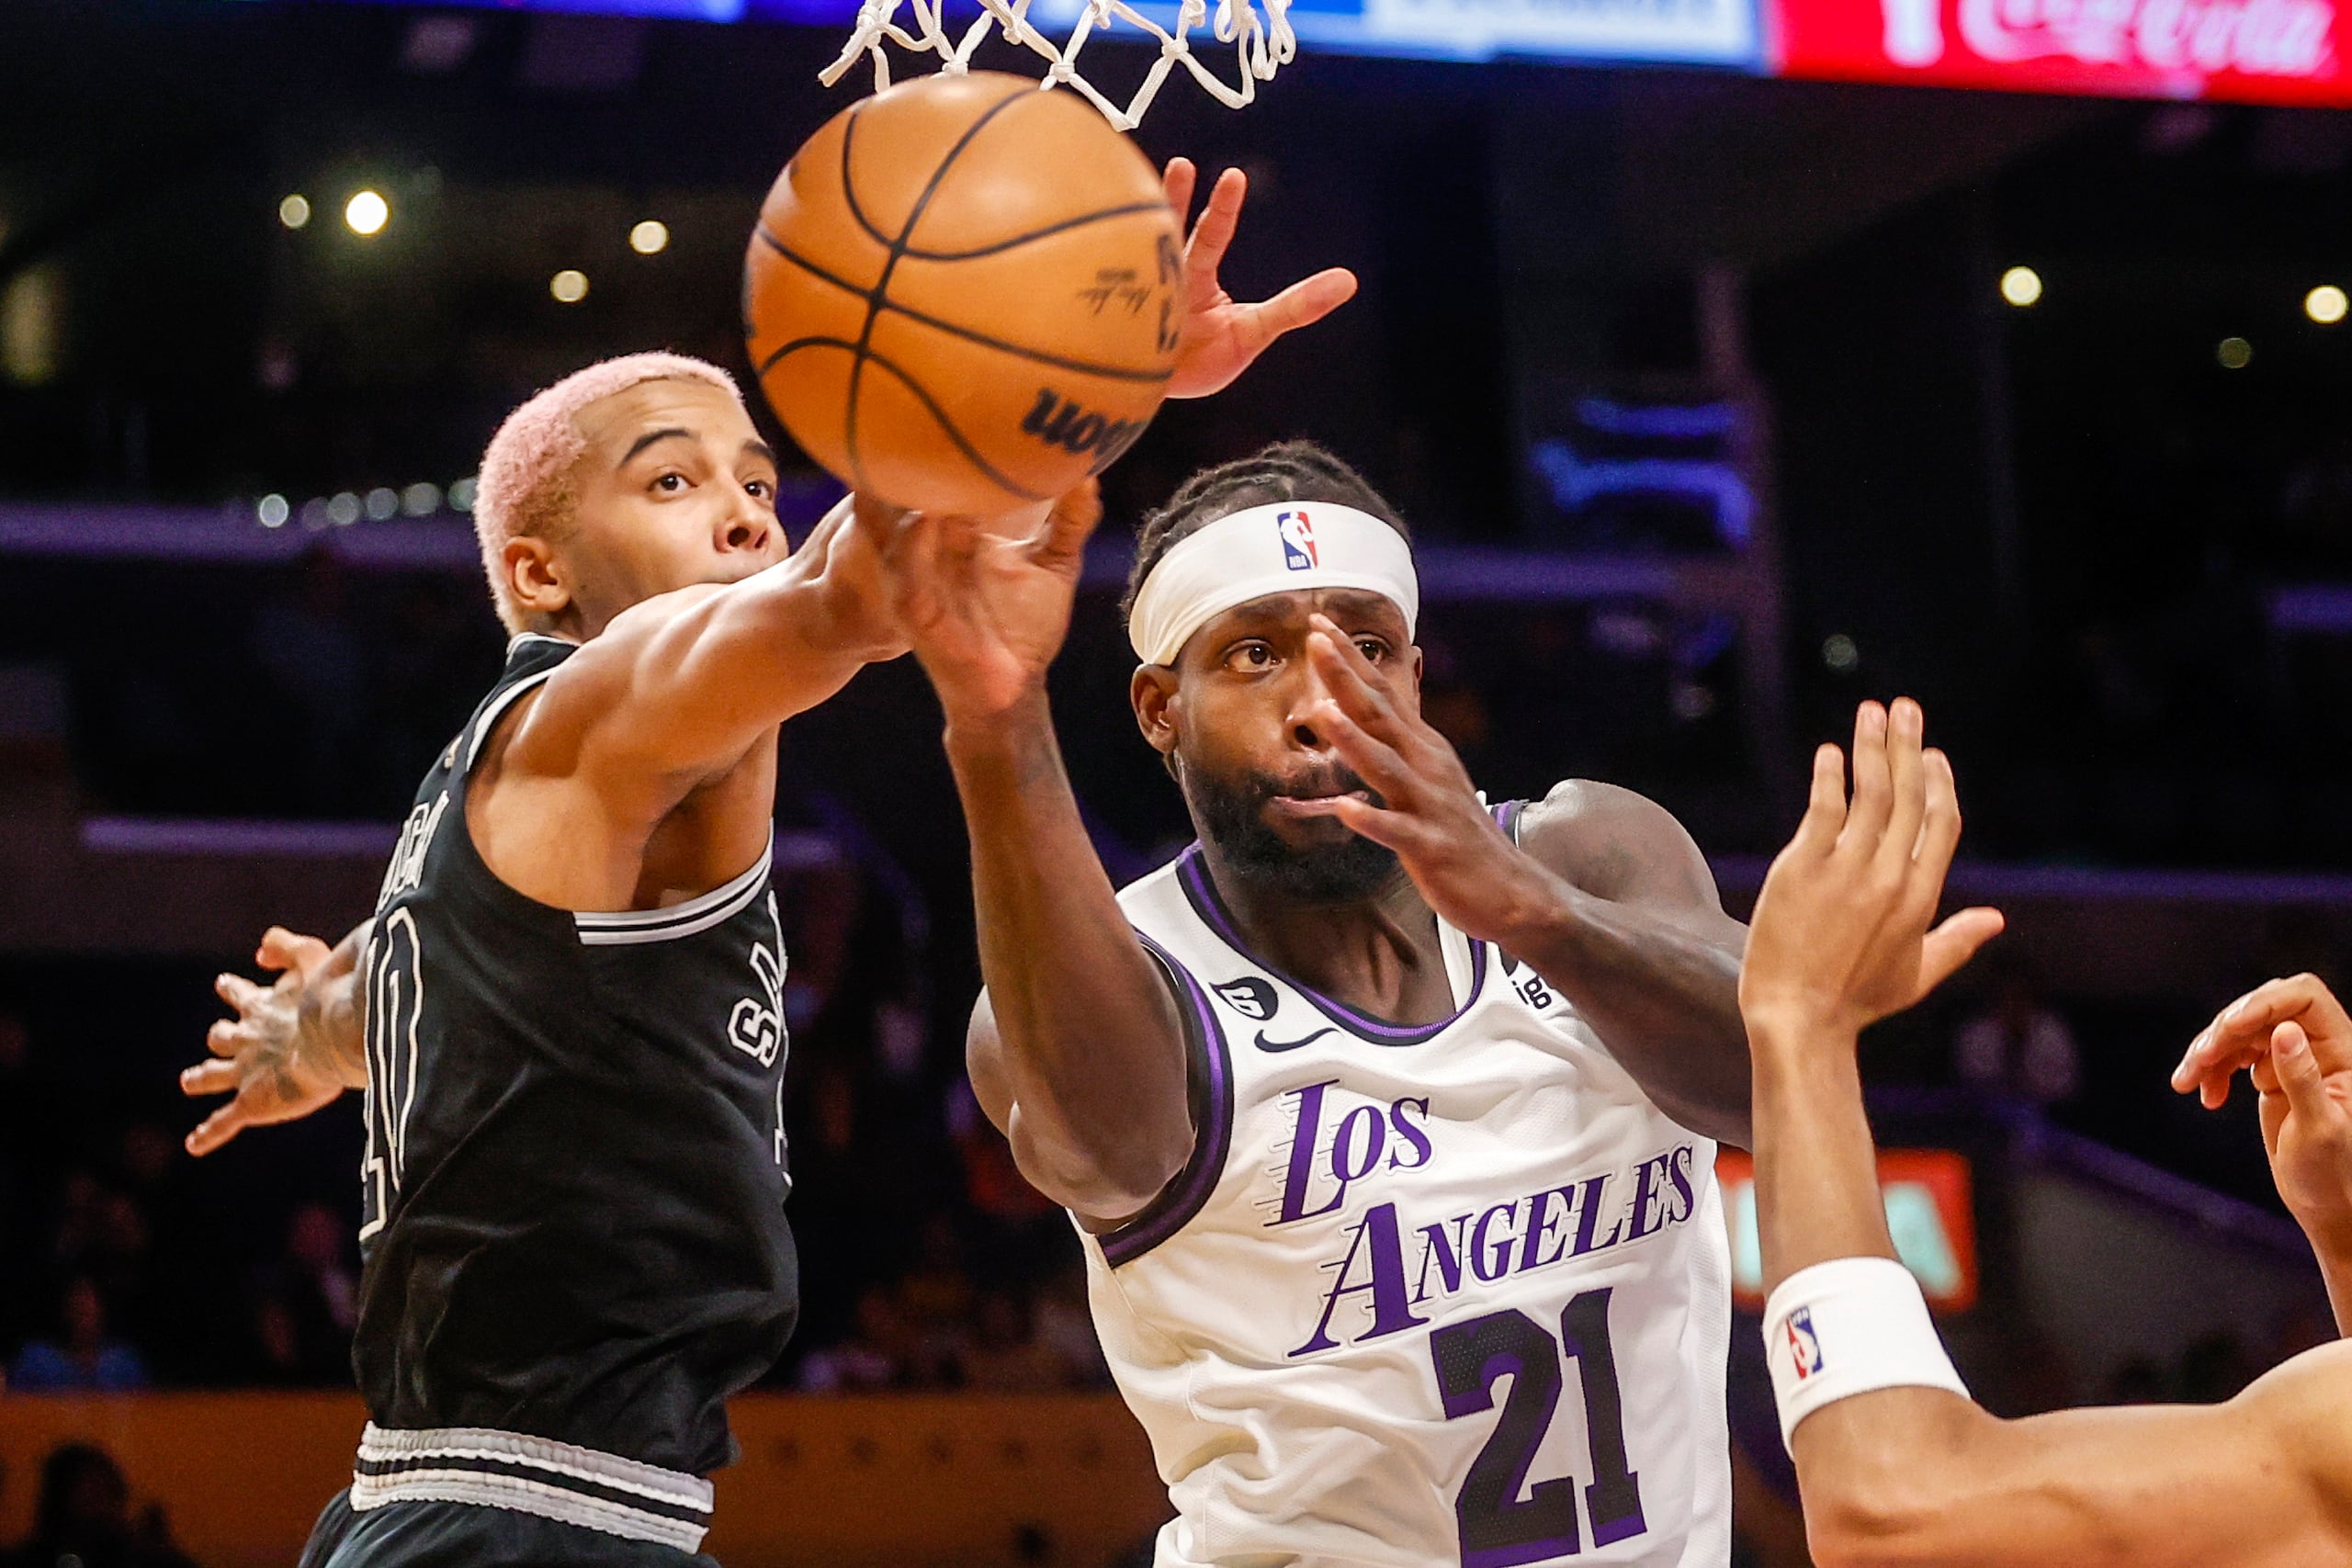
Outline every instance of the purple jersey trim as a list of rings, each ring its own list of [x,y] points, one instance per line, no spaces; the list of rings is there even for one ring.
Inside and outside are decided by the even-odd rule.
[[[1370,1043],[1386,1045],[1410,1045],[1427,1042],[1460,1019],[1478,999],[1484,987],[1487,964],[1487,942],[1471,942],[1473,973],[1467,998],[1450,1017],[1422,1025],[1402,1025],[1374,1017],[1322,994],[1255,953],[1244,941],[1210,877],[1197,841],[1183,852],[1177,863],[1179,883],[1196,913],[1237,953],[1283,979],[1331,1019],[1334,1023]]]
[[[1196,1134],[1193,1151],[1185,1167],[1153,1202],[1126,1224],[1096,1237],[1107,1263],[1115,1268],[1132,1260],[1170,1238],[1202,1210],[1221,1179],[1229,1149],[1233,1112],[1233,1084],[1227,1043],[1206,992],[1182,964],[1148,936],[1136,933],[1145,947],[1162,965],[1178,990],[1187,1014],[1185,1032],[1189,1047],[1200,1053],[1204,1065],[1205,1122]]]

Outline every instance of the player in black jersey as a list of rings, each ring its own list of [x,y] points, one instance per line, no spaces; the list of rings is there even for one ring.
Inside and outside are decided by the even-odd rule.
[[[251,1126],[305,1115],[352,1087],[367,1090],[362,1286],[355,1361],[370,1416],[350,1489],[322,1516],[304,1565],[676,1562],[698,1548],[710,1515],[709,1472],[732,1459],[723,1401],[770,1368],[791,1331],[798,1300],[780,1121],[785,957],[769,870],[778,724],[831,695],[865,663],[903,652],[868,537],[844,503],[791,554],[774,513],[775,461],[724,372],[675,355],[643,355],[589,367],[511,415],[485,453],[476,514],[495,602],[513,638],[503,673],[424,778],[385,876],[375,915],[335,947],[273,929],[257,953],[275,986],[222,976],[219,990],[239,1015],[213,1026],[212,1059],[182,1075],[189,1094],[235,1093],[188,1138],[201,1156]],[[1343,302],[1353,280],[1327,272],[1257,306],[1234,303],[1216,281],[1243,190],[1228,173],[1193,232],[1175,395],[1216,391],[1277,336]],[[1170,167],[1170,200],[1189,206],[1191,167]]]

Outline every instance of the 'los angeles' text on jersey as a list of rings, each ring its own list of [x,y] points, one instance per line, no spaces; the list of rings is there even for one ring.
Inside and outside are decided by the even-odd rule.
[[[1160,1534],[1158,1568],[1282,1561],[1301,1568],[1584,1562],[1718,1568],[1728,1560],[1729,1484],[1724,1397],[1730,1269],[1713,1145],[1654,1106],[1564,998],[1505,953],[1440,926],[1456,1012],[1414,1027],[1365,1016],[1277,971],[1246,950],[1196,849],[1121,894],[1123,906],[1186,1002],[1199,1087],[1194,1157],[1150,1211],[1087,1244],[1095,1317],[1120,1387],[1150,1435],[1179,1516]]]

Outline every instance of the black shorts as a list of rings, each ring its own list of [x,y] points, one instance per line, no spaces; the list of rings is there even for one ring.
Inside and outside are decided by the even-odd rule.
[[[654,1542],[631,1540],[590,1528],[500,1507],[442,1501],[399,1501],[360,1513],[350,1506],[347,1491],[337,1495],[324,1508],[300,1559],[299,1568],[718,1568],[715,1559]]]

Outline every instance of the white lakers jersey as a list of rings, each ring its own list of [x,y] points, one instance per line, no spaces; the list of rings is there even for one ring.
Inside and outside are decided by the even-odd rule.
[[[1724,1390],[1729,1310],[1727,1245],[1711,1142],[1668,1119],[1532,968],[1441,924],[1458,1011],[1445,1021],[1408,1028],[1367,1017],[1283,976],[1246,951],[1195,848],[1120,895],[1128,918],[1174,975],[1206,1052],[1207,1104],[1192,1161],[1154,1207],[1117,1232],[1086,1239],[1093,1314],[1115,1379],[1150,1438],[1179,1516],[1159,1535],[1157,1568],[1420,1568],[1577,1562],[1722,1568],[1729,1554],[1729,1483]]]

